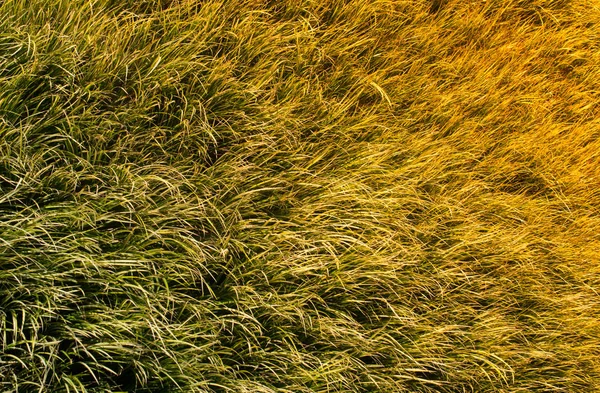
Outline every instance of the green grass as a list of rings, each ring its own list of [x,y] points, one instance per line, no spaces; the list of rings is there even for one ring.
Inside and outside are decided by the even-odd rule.
[[[318,392],[600,392],[600,3],[593,0],[353,0],[118,1],[106,0],[7,0],[0,2],[0,393]]]

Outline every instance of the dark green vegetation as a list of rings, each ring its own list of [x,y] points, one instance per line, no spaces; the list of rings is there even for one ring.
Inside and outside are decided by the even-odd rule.
[[[213,1],[3,0],[0,4],[0,391],[4,393],[57,392],[596,392],[600,387],[600,4],[590,0],[558,1],[247,0]]]

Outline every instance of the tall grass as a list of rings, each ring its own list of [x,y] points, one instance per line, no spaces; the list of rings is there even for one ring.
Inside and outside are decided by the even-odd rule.
[[[600,4],[592,0],[372,0],[250,0],[218,1],[6,0],[0,3],[0,392],[88,392],[596,392],[600,386]]]

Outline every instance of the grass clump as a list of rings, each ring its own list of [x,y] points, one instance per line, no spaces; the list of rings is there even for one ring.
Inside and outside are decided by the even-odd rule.
[[[58,392],[591,392],[600,390],[600,141],[600,42],[600,7],[593,1],[257,0],[211,1],[8,0],[0,3],[0,392]]]

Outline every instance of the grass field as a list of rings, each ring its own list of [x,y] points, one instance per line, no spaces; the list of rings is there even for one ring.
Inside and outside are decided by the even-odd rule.
[[[233,0],[227,1],[59,0],[0,0],[0,393],[236,392],[257,393],[361,392],[600,392],[600,1],[594,0]]]

